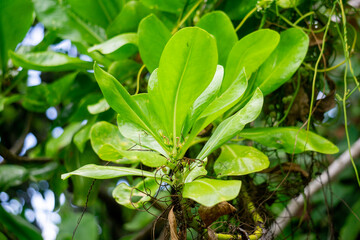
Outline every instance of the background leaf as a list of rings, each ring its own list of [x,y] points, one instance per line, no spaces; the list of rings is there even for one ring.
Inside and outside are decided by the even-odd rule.
[[[10,56],[13,62],[16,66],[20,66],[27,69],[32,69],[40,71],[61,71],[78,70],[82,69],[83,70],[91,69],[93,64],[93,63],[80,60],[79,58],[72,58],[65,54],[47,51],[48,52],[39,52],[33,53],[19,54],[14,52],[10,52]]]
[[[41,234],[40,230],[23,218],[19,216],[11,214],[5,211],[4,209],[0,204],[0,221],[7,231],[13,234],[19,239],[39,240],[43,239],[41,235]]]
[[[26,34],[33,22],[34,16],[34,9],[33,5],[30,0],[1,0],[0,3],[0,66],[2,70],[2,74],[4,75],[7,69],[8,55],[8,50],[14,50],[19,42],[24,38]]]
[[[130,1],[125,4],[120,12],[113,21],[108,27],[106,31],[108,37],[112,37],[122,33],[131,32],[137,32],[138,26],[141,20],[149,14],[151,13],[151,10],[149,9],[140,2],[138,1]]]
[[[85,43],[93,44],[104,41],[106,37],[104,29],[98,26],[95,26],[85,21],[76,14],[72,9],[67,6],[65,1],[55,0],[33,0],[34,5],[37,17],[46,28],[55,32],[60,37],[64,39],[70,39],[71,41]]]

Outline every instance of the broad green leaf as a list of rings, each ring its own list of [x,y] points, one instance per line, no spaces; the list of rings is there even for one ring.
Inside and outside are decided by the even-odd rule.
[[[150,103],[161,111],[164,118],[165,126],[175,146],[176,141],[176,137],[180,135],[186,116],[194,102],[206,88],[210,83],[215,73],[217,64],[217,51],[215,39],[208,33],[200,28],[193,27],[181,29],[168,42],[162,54],[158,70],[158,86],[157,91],[149,92],[149,94],[159,94],[163,97],[163,102],[153,102],[150,96]]]
[[[8,50],[14,50],[19,42],[24,38],[26,34],[33,22],[34,16],[34,9],[33,5],[30,0],[1,0],[0,3],[0,69],[2,70],[2,74],[5,75],[8,59]]]
[[[264,169],[268,168],[270,163],[267,156],[260,151],[253,147],[252,147],[233,144],[229,145],[223,145],[221,153],[214,165],[214,170],[218,177],[229,176],[234,176],[245,175],[251,173],[260,171]]]
[[[245,73],[248,79],[252,73],[265,61],[274,50],[279,43],[280,35],[275,31],[268,29],[262,29],[247,35],[238,41],[231,50],[227,60],[225,71],[225,77],[222,85],[221,92],[224,92],[230,86],[232,82],[237,76],[242,69],[245,68]]]
[[[235,180],[219,180],[203,178],[202,179],[198,179],[192,182],[185,184],[182,192],[184,198],[189,198],[205,206],[210,207],[224,201],[228,201],[236,198],[239,193],[241,186],[241,181]]]
[[[112,161],[119,164],[133,164],[141,162],[143,164],[150,167],[159,167],[164,165],[167,163],[167,159],[157,153],[147,149],[138,148],[131,150],[125,151],[108,144],[104,144],[99,150],[98,153],[99,157],[104,160]]]
[[[214,36],[217,42],[217,47],[219,55],[219,59],[218,64],[219,64],[225,67],[226,62],[229,54],[232,48],[238,39],[237,35],[235,31],[232,23],[228,16],[222,11],[214,11],[203,16],[196,25],[197,26],[205,30]]]
[[[240,20],[244,18],[256,5],[258,1],[259,0],[249,0],[245,1],[233,0],[227,0],[225,4],[225,8],[224,9],[228,16],[233,20]]]
[[[21,184],[28,179],[29,175],[28,171],[27,169],[23,167],[18,165],[13,165],[8,164],[4,165],[0,165],[0,191],[5,191],[10,187],[16,186]]]
[[[70,144],[75,133],[79,131],[82,127],[81,123],[79,122],[73,122],[64,128],[64,133],[63,131],[62,135],[57,138],[52,138],[46,143],[45,148],[45,155],[50,157],[54,157],[57,153],[60,150]]]
[[[110,107],[109,105],[104,98],[100,99],[96,104],[88,105],[87,108],[90,113],[95,115],[106,111],[109,109],[110,109]]]
[[[174,13],[180,13],[183,9],[184,8],[186,3],[187,3],[187,0],[170,0],[172,1],[166,0],[140,0],[143,4],[149,7],[149,8],[158,10],[163,11]]]
[[[193,181],[197,178],[201,176],[206,176],[207,174],[206,166],[207,162],[207,158],[206,158],[202,161],[195,160],[190,166],[190,168],[189,170],[184,172],[185,178],[184,183],[189,183]]]
[[[121,135],[117,127],[117,126],[114,125],[104,121],[100,121],[102,122],[98,122],[92,126],[90,133],[90,138],[92,147],[96,153],[98,153],[102,146],[106,144],[111,146],[116,149],[119,149],[126,150],[134,146],[134,144]],[[105,159],[103,160],[107,160],[109,159]]]
[[[83,19],[93,24],[98,25],[104,28],[106,28],[108,24],[112,21],[112,19],[109,15],[108,11],[105,7],[104,1],[105,2],[107,1],[89,0],[84,1],[82,0],[68,0],[69,5],[70,4],[72,11],[73,11],[77,14]],[[112,2],[111,0],[108,2]]]
[[[248,123],[255,120],[257,118],[261,111],[263,103],[263,96],[260,90],[257,89],[254,94],[250,101],[242,109],[232,116],[221,122],[203,148],[197,157],[197,159],[203,159],[216,149],[225,143],[239,133],[244,127]]]
[[[116,61],[111,64],[108,69],[109,74],[110,74],[116,78],[120,83],[122,83],[128,79],[134,77],[132,76],[136,76],[138,72],[142,65],[138,63],[133,60],[129,59],[126,59],[122,60]]]
[[[103,54],[108,56],[110,58],[117,60],[119,60],[127,58],[135,54],[138,50],[138,37],[136,33],[125,33],[116,36],[104,42],[95,45],[88,49],[89,52],[98,51]]]
[[[19,239],[39,240],[43,239],[40,230],[26,220],[20,216],[9,213],[0,205],[0,221],[2,225],[6,230],[4,230],[13,234]]]
[[[16,66],[20,66],[27,69],[32,69],[40,71],[44,71],[48,72],[53,71],[62,71],[79,70],[83,69],[84,70],[91,69],[93,64],[93,63],[80,60],[79,58],[74,58],[70,57],[65,54],[47,51],[45,52],[40,52],[20,54],[14,52],[10,52],[10,56],[13,62]]]
[[[116,178],[124,176],[137,176],[153,178],[161,179],[166,182],[170,182],[170,180],[165,176],[161,176],[159,172],[158,174],[138,169],[123,167],[107,166],[103,166],[92,164],[88,164],[72,172],[64,174],[63,173],[61,177],[63,180],[68,178],[71,176],[76,175],[90,178],[99,179],[107,179]]]
[[[286,152],[292,154],[292,153],[297,154],[306,151],[314,151],[326,154],[334,154],[338,152],[338,148],[332,143],[328,140],[312,132],[308,132],[294,127],[285,127],[281,128],[264,128],[246,129],[241,132],[239,136],[244,138],[253,140],[271,148],[282,149]]]
[[[121,183],[113,190],[112,195],[116,202],[128,208],[133,209],[139,208],[143,206],[147,201],[152,200],[150,196],[154,196],[157,192],[159,187],[160,179],[158,179],[158,183],[154,178],[147,178],[141,181],[140,183],[133,187],[128,186],[126,183]]]
[[[138,30],[139,44],[139,50],[142,60],[151,74],[159,65],[160,58],[164,48],[171,36],[171,32],[169,30],[155,15],[151,14],[145,18],[140,22]]]
[[[219,116],[232,106],[238,101],[239,101],[243,94],[247,88],[247,79],[244,70],[242,70],[235,79],[227,90],[218,96],[214,101],[209,104],[201,114],[199,118],[199,119],[210,116],[213,120]]]
[[[117,112],[118,112],[123,120],[131,123],[144,130],[148,133],[152,135],[161,145],[162,143],[158,135],[152,128],[146,116],[142,112],[140,108],[130,95],[120,83],[112,76],[103,70],[95,64],[94,67],[95,77],[105,98],[110,106]]]
[[[167,157],[169,156],[166,152],[155,139],[154,137],[143,130],[129,121],[122,119],[120,115],[118,115],[117,120],[118,127],[121,134],[125,137],[131,140],[135,143],[139,145],[156,151]]]
[[[228,89],[207,106],[207,107],[201,114],[198,118],[193,127],[191,131],[191,136],[188,138],[192,139],[195,138],[198,133],[212,122],[219,117],[238,102],[242,97],[247,87],[247,80],[243,69],[236,78]]]
[[[39,20],[47,29],[55,32],[60,37],[64,39],[69,39],[72,41],[76,42],[93,44],[104,41],[106,37],[104,29],[98,26],[95,26],[85,21],[75,13],[72,9],[67,6],[67,1],[53,0],[32,0],[34,4],[36,15]]]
[[[186,122],[184,128],[183,133],[186,137],[186,135],[196,120],[199,116],[207,107],[213,103],[220,89],[224,74],[224,70],[222,66],[218,64],[216,72],[213,78],[213,79],[209,85],[201,94],[195,101],[193,105],[192,105],[189,113],[187,116]]]
[[[251,79],[254,81],[254,86],[260,88],[264,95],[266,95],[274,91],[291,78],[300,65],[303,61],[306,55],[308,49],[309,41],[309,37],[301,30],[296,28],[292,28],[282,32],[280,36],[280,41],[277,47],[267,60],[262,64],[257,73],[255,79]]]
[[[73,203],[79,206],[85,206],[87,202],[91,204],[95,202],[97,197],[97,193],[99,189],[99,181],[93,185],[93,180],[91,179],[78,176],[72,176],[71,178],[73,185]],[[87,164],[97,164],[101,161],[99,159],[92,149],[90,144],[86,144],[85,148],[83,152],[81,152],[76,148],[74,144],[71,144],[67,149],[67,153],[64,159],[64,164],[67,171],[73,171]],[[88,190],[92,186],[92,192],[88,200]]]
[[[108,27],[106,31],[108,37],[112,37],[122,33],[131,32],[137,32],[138,26],[141,20],[149,14],[151,13],[151,10],[149,9],[140,2],[136,1],[130,1],[125,4],[121,11],[116,17],[113,21]]]

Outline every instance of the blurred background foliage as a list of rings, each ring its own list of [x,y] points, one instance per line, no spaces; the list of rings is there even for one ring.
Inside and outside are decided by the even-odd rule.
[[[359,11],[360,1],[298,0],[259,1],[217,0],[198,1],[194,0],[140,0],[136,1],[122,0],[1,0],[0,5],[0,137],[0,239],[70,239],[76,226],[76,239],[148,239],[155,216],[161,214],[156,208],[151,210],[154,215],[125,208],[117,204],[110,193],[119,182],[133,183],[133,179],[129,177],[118,180],[94,181],[80,177],[74,177],[65,181],[60,179],[60,174],[77,169],[84,164],[101,162],[91,147],[89,140],[90,130],[95,123],[101,121],[116,122],[116,115],[104,100],[92,73],[93,60],[102,65],[124,85],[131,94],[138,89],[145,93],[149,75],[146,70],[139,72],[142,65],[137,38],[137,32],[140,20],[152,13],[164,23],[169,32],[182,26],[194,26],[204,14],[217,10],[225,11],[235,26],[242,26],[237,32],[239,38],[260,28],[270,28],[280,32],[290,27],[300,28],[310,36],[310,45],[305,61],[289,82],[267,97],[261,117],[253,125],[258,126],[292,126],[301,127],[308,119],[310,109],[315,109],[311,118],[311,129],[335,143],[340,149],[339,154],[348,148],[345,125],[347,125],[350,142],[357,141],[360,131],[360,95],[356,87],[356,77],[360,75],[359,32],[360,20]],[[324,186],[292,220],[279,239],[358,239],[360,235],[360,194],[353,169],[350,165],[329,186]],[[268,224],[282,211],[290,199],[302,193],[305,186],[328,167],[337,156],[305,153],[294,157],[282,151],[278,151],[254,144],[269,156],[271,165],[268,171],[244,177],[252,197]],[[342,99],[344,88],[349,89],[349,96],[346,100],[347,118],[345,120]],[[302,170],[289,172],[286,166],[292,161]],[[77,228],[77,222],[85,204],[88,208]],[[342,23],[341,5],[346,16],[346,29]],[[349,46],[349,57],[344,51],[345,39]],[[352,69],[346,68],[345,60],[351,59]],[[142,74],[144,81],[137,83],[137,74]],[[316,100],[311,107],[311,94],[315,94]],[[320,55],[318,70],[313,69]],[[311,88],[316,73],[315,91]],[[286,181],[277,189],[278,184],[286,177]],[[234,225],[246,226],[246,221]],[[335,5],[335,14],[330,14]],[[324,54],[320,56],[322,45]],[[326,28],[327,36],[323,39]],[[116,41],[108,42],[115,37]]]

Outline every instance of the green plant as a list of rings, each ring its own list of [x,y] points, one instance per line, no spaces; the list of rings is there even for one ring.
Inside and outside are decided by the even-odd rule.
[[[157,201],[157,196],[163,183],[169,184],[173,196],[169,200],[168,211],[173,205],[177,211],[176,219],[181,220],[180,229],[194,228],[201,235],[202,225],[195,221],[192,215],[182,208],[190,199],[208,208],[223,202],[235,199],[239,195],[241,180],[232,180],[230,176],[241,176],[266,169],[269,165],[268,157],[254,147],[227,144],[234,136],[238,135],[278,149],[283,148],[290,153],[297,153],[309,150],[325,153],[336,153],[339,149],[327,140],[313,133],[297,132],[288,128],[249,129],[240,134],[246,124],[255,120],[261,112],[263,101],[263,93],[269,94],[290,78],[302,61],[306,53],[308,37],[299,29],[289,29],[280,35],[273,30],[261,30],[253,32],[235,43],[230,51],[221,51],[219,59],[227,59],[225,67],[218,65],[218,47],[228,45],[229,39],[224,36],[234,35],[234,30],[230,28],[226,33],[216,35],[221,29],[205,23],[213,17],[222,19],[226,16],[219,11],[204,16],[204,20],[199,20],[199,25],[210,26],[214,36],[199,27],[183,28],[172,36],[164,48],[151,48],[153,43],[141,37],[148,38],[140,32],[153,27],[148,21],[153,21],[154,27],[160,26],[160,22],[153,16],[144,19],[140,25],[139,41],[144,43],[145,55],[151,49],[162,53],[157,68],[155,59],[148,55],[143,58],[149,71],[153,70],[149,79],[147,92],[131,96],[115,78],[95,64],[94,69],[95,77],[107,102],[118,114],[117,121],[118,127],[106,122],[99,122],[92,127],[90,137],[93,148],[101,159],[123,164],[132,164],[132,167],[86,165],[61,177],[64,179],[76,175],[100,179],[129,176],[141,177],[140,181],[132,188],[124,183],[118,185],[113,192],[113,197],[121,204],[130,208],[144,207],[148,201]],[[223,151],[213,165],[212,174],[208,174],[207,157],[221,146]],[[201,142],[206,142],[193,159],[185,155],[189,148]],[[217,126],[210,137],[200,137],[198,133],[215,121]],[[142,164],[156,170],[150,171],[137,168]],[[154,54],[154,58],[158,58],[160,54]],[[228,52],[228,56],[220,56]],[[266,133],[273,137],[266,137]]]
[[[225,239],[250,237],[256,239],[277,222],[275,218],[290,199],[302,193],[308,182],[312,181],[332,162],[332,157],[323,155],[337,153],[337,147],[316,133],[330,138],[337,134],[336,144],[344,151],[341,134],[343,119],[348,146],[358,136],[357,125],[347,127],[347,122],[357,122],[356,95],[359,88],[357,58],[358,10],[341,1],[298,1],[174,0],[170,1],[134,0],[81,1],[77,0],[3,0],[0,4],[0,120],[1,126],[0,159],[0,191],[8,193],[11,201],[19,198],[18,193],[45,181],[54,193],[56,206],[62,218],[58,239],[68,238],[78,230],[75,238],[98,239],[97,224],[102,228],[101,238],[108,239],[149,239],[150,228],[171,234],[172,238],[214,238]],[[7,238],[40,239],[40,231],[24,220],[24,211],[33,208],[28,201],[19,216],[3,211],[4,202],[0,208],[0,232]],[[334,184],[334,207],[335,237],[341,226],[341,236],[358,235],[348,231],[352,226],[352,214],[344,224],[339,218],[342,197],[351,206],[357,207],[355,187],[348,185],[354,175],[344,171],[347,176]],[[303,226],[300,231],[285,229],[283,234],[293,234],[301,239],[309,232],[328,234],[322,217],[331,210],[331,205],[316,195],[310,206],[317,206],[321,214],[310,212],[299,219],[292,218],[293,226]],[[45,29],[44,40],[35,46],[24,46],[20,42],[30,27],[43,24]],[[332,121],[322,122],[323,114],[336,105],[335,94],[344,111],[344,119],[338,114]],[[19,156],[25,136],[31,132],[37,138],[36,147]],[[41,71],[41,85],[29,86],[26,79],[31,77],[29,69]],[[77,49],[76,54],[54,48],[64,39]],[[62,193],[66,194],[66,202],[85,207],[83,220],[79,208],[58,204]],[[57,111],[57,119],[48,119],[44,113],[50,108]],[[60,137],[52,136],[51,131],[61,126],[64,131]],[[335,89],[343,86],[344,96],[337,95]],[[312,216],[313,225],[307,225],[305,216]],[[317,89],[327,96],[318,101]],[[84,62],[84,54],[92,58]],[[62,182],[60,175],[69,179]],[[95,181],[89,178],[110,180]],[[307,124],[308,130],[300,130]],[[13,229],[25,229],[23,233]]]

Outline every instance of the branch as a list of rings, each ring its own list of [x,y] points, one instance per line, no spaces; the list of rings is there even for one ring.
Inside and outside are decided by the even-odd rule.
[[[337,177],[351,162],[349,150],[344,151],[340,157],[335,160],[328,168],[328,169],[315,179],[308,184],[304,190],[304,194],[302,194],[295,198],[291,200],[287,206],[283,211],[277,218],[275,222],[271,225],[270,229],[267,233],[267,236],[275,237],[280,234],[290,221],[292,217],[301,209],[303,208],[305,201],[313,195],[325,185],[329,183]],[[360,156],[360,139],[358,139],[351,148],[351,155],[355,158]]]
[[[0,155],[4,158],[4,162],[12,163],[19,164],[17,163],[32,162],[38,162],[40,163],[52,161],[52,159],[50,158],[42,157],[36,158],[32,158],[20,156],[18,156],[11,152],[11,151],[1,144],[0,145]]]

